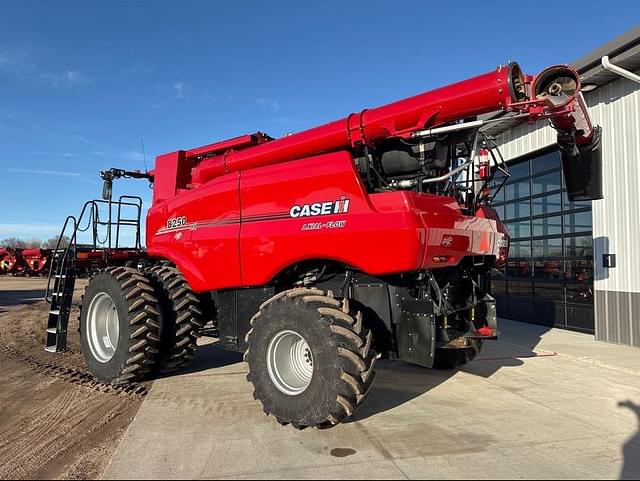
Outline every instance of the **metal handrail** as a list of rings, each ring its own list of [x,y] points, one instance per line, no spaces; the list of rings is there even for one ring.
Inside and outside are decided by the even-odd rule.
[[[135,246],[138,251],[142,249],[141,241],[140,224],[141,222],[143,199],[137,196],[132,196],[124,195],[119,197],[118,206],[118,211],[116,233],[116,248],[118,248],[120,239],[120,230],[122,219],[122,206],[130,206],[136,208],[136,219],[135,219],[137,227],[136,232],[136,242]],[[131,202],[125,202],[125,200],[135,201],[135,203]]]
[[[66,219],[56,245],[53,255],[54,257],[49,268],[49,273],[45,296],[46,301],[52,303],[52,295],[51,282],[55,275],[64,276],[68,270],[69,252],[77,252],[78,242],[78,233],[92,229],[92,249],[97,250],[99,245],[106,246],[110,251],[113,247],[112,242],[113,216],[112,211],[114,203],[118,205],[118,216],[116,224],[116,244],[115,249],[119,249],[121,222],[124,222],[122,218],[122,207],[127,206],[136,208],[136,241],[135,249],[142,250],[140,227],[142,212],[142,198],[135,196],[121,196],[118,202],[99,200],[93,200],[85,203],[79,217],[70,216]],[[62,250],[61,245],[70,225],[74,228],[70,237],[69,244],[64,250],[62,257],[56,260],[55,255]],[[100,222],[99,210],[99,205],[107,205],[109,210],[108,223]],[[98,238],[98,229],[100,225],[106,225],[108,230],[106,239],[102,242]],[[61,296],[64,283],[60,281],[55,295]],[[89,218],[86,228],[81,228],[82,222],[87,214],[89,208]],[[136,202],[126,202],[130,200]]]
[[[51,281],[55,275],[64,276],[67,270],[67,264],[69,252],[77,250],[77,235],[79,230],[83,231],[80,227],[80,225],[86,213],[88,207],[91,206],[91,214],[90,223],[84,231],[89,229],[93,219],[93,230],[94,248],[96,248],[96,232],[95,221],[97,217],[97,205],[96,201],[88,201],[84,205],[80,215],[77,219],[73,216],[69,216],[65,221],[63,228],[57,242],[54,252],[54,258],[50,266],[45,298],[48,302],[52,302],[52,297],[49,295],[51,291]],[[70,238],[69,245],[64,251],[62,258],[55,262],[55,256],[61,249],[61,245],[70,222],[73,222],[73,232]],[[60,295],[64,284],[61,281],[55,294]],[[57,268],[54,272],[54,264]]]

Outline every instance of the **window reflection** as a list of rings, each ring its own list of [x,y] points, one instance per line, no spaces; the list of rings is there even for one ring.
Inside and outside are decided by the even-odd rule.
[[[593,262],[590,260],[580,260],[578,261],[567,261],[565,264],[565,275],[567,283],[566,290],[567,302],[591,305],[593,304]]]
[[[553,239],[539,239],[533,241],[533,257],[562,257],[562,238],[557,238]]]
[[[534,278],[540,280],[547,280],[562,281],[564,277],[563,262],[559,261],[546,260],[544,261],[536,261],[534,265]]]
[[[527,217],[531,215],[530,203],[528,199],[527,201],[513,203],[505,205],[505,220],[517,219]]]
[[[581,236],[577,237],[570,237],[566,239],[565,256],[568,257],[576,257],[591,258],[593,255],[593,240],[591,236]]]
[[[507,283],[503,281],[497,281],[493,280],[491,284],[493,297],[494,296],[506,296],[507,294]]]
[[[508,287],[508,295],[511,297],[528,297],[528,298],[532,297],[533,292],[532,288],[532,284],[530,282],[510,281]]]
[[[566,212],[567,211],[577,209],[591,208],[593,202],[589,201],[577,201],[573,202],[568,199],[566,192],[564,192],[563,195],[564,208]]]
[[[532,195],[535,195],[544,193],[548,193],[561,190],[562,186],[561,181],[561,173],[559,170],[558,172],[547,174],[542,176],[536,177],[532,179]]]
[[[510,179],[514,179],[513,180],[525,177],[529,177],[530,173],[529,172],[529,161],[519,163],[515,164],[509,164],[508,168],[510,175]]]
[[[593,305],[593,287],[592,283],[587,285],[576,286],[574,285],[567,285],[566,290],[567,302],[579,304]]]
[[[584,284],[585,283],[591,283],[593,279],[593,261],[589,260],[581,260],[579,261],[567,261],[565,264],[565,275],[567,282]]]
[[[562,206],[561,201],[561,194],[554,194],[546,196],[532,199],[532,212],[534,216],[557,213],[561,211]]]
[[[560,152],[554,151],[539,156],[531,160],[531,169],[533,175],[546,171],[559,168],[561,160],[559,153]]]
[[[526,180],[506,185],[505,190],[505,195],[508,200],[518,199],[531,196],[529,180],[527,178]]]
[[[507,315],[513,307],[515,317],[522,316],[522,301],[531,301],[532,309],[542,309],[546,316],[560,316],[551,320],[564,326],[576,323],[565,318],[565,314],[573,316],[592,308],[593,302],[593,241],[592,236],[593,222],[590,201],[570,202],[564,190],[560,156],[557,151],[551,151],[509,166],[511,177],[496,199],[496,209],[511,233],[510,260],[501,272],[495,271],[492,277],[493,294],[502,297],[501,305]],[[581,329],[590,328],[584,324]]]
[[[536,283],[535,288],[535,296],[536,300],[550,300],[554,301],[563,302],[564,300],[564,292],[561,284]]]
[[[565,230],[565,234],[573,234],[587,232],[592,232],[592,214],[591,210],[586,212],[573,213],[565,216],[564,220]]]
[[[509,256],[512,258],[530,258],[532,253],[531,246],[531,240],[525,241],[515,241],[511,243]]]
[[[506,224],[513,239],[524,238],[531,237],[531,220],[524,220],[526,221],[509,222]]]
[[[562,216],[557,216],[555,217],[551,217],[536,219],[533,220],[533,236],[537,237],[544,236],[562,235]]]
[[[508,261],[507,274],[509,278],[514,278],[525,279],[530,278],[532,274],[531,263],[527,261]]]

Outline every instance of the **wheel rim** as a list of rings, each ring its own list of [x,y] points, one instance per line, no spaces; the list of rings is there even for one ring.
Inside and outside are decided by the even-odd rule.
[[[115,355],[119,341],[119,318],[116,306],[111,297],[105,293],[100,293],[94,297],[89,307],[88,314],[88,329],[87,337],[89,346],[93,356],[97,361],[103,364],[108,363]]]
[[[302,394],[309,386],[313,378],[314,368],[313,355],[305,339],[299,334],[293,331],[282,331],[273,338],[269,345],[267,355],[267,365],[270,378],[279,391],[290,396],[296,396]]]

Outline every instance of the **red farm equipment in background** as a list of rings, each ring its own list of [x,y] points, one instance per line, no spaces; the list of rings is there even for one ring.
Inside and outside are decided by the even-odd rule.
[[[4,274],[19,275],[24,274],[27,268],[21,249],[11,248],[2,248],[0,251],[0,273]]]
[[[12,272],[15,264],[16,259],[15,258],[13,249],[0,247],[0,274],[8,274]]]
[[[184,366],[193,358],[202,324],[212,322],[221,346],[244,353],[255,397],[279,422],[300,428],[333,426],[350,417],[367,398],[375,377],[375,363],[380,357],[399,359],[428,368],[455,368],[476,358],[484,342],[498,338],[495,301],[491,294],[490,271],[505,264],[509,249],[509,233],[490,203],[509,175],[495,141],[483,133],[482,126],[502,119],[484,120],[479,116],[500,111],[524,122],[549,121],[556,127],[570,199],[592,199],[601,196],[600,129],[592,127],[575,70],[565,66],[550,67],[537,76],[524,75],[515,62],[489,73],[377,108],[367,109],[328,124],[275,140],[266,134],[258,133],[158,157],[153,172],[143,173],[114,169],[100,173],[104,180],[103,200],[88,202],[78,220],[70,216],[60,237],[68,233],[72,244],[54,255],[47,294],[51,304],[47,334],[47,351],[64,351],[75,277],[88,266],[97,270],[84,295],[80,319],[81,347],[89,370],[101,381],[121,384]],[[140,243],[141,200],[129,197],[112,200],[113,180],[123,177],[147,178],[154,186],[153,204],[147,214],[147,249]],[[127,225],[136,229],[135,242],[123,248],[119,232]],[[77,236],[82,229],[93,233],[92,245],[79,246]]]
[[[34,248],[30,249],[25,249],[20,252],[23,259],[26,274],[32,276],[38,276],[48,274],[50,259],[53,252],[49,249]]]
[[[10,274],[16,276],[22,275],[35,276],[48,275],[52,251],[48,249],[32,248],[28,249],[10,248],[0,248],[0,274]]]

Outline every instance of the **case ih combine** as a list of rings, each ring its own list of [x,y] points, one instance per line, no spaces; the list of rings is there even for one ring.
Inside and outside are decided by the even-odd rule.
[[[158,157],[154,171],[145,174],[114,169],[102,173],[105,184],[102,200],[88,202],[79,219],[69,218],[61,237],[70,229],[72,244],[52,267],[47,350],[54,352],[64,350],[76,270],[90,262],[99,270],[90,283],[83,298],[80,322],[82,350],[91,373],[100,380],[117,384],[141,380],[157,372],[186,365],[193,357],[199,332],[206,322],[213,321],[222,345],[245,354],[255,398],[262,403],[265,413],[297,428],[334,426],[352,415],[365,400],[374,381],[377,358],[396,358],[425,367],[454,368],[474,359],[486,341],[498,338],[495,304],[490,292],[490,271],[506,263],[510,234],[491,207],[492,193],[501,187],[509,173],[494,142],[483,134],[481,115],[501,110],[528,122],[549,120],[556,129],[570,198],[583,199],[599,197],[599,130],[591,125],[575,70],[563,66],[551,67],[535,77],[524,75],[515,62],[480,76],[378,108],[365,110],[334,122],[276,140],[261,132]],[[112,201],[112,182],[121,177],[147,178],[154,184],[153,204],[146,216],[147,250],[139,242],[141,201],[128,196]],[[135,248],[120,247],[120,229],[128,225],[138,230]],[[77,231],[92,228],[95,246],[78,247]],[[107,237],[97,242],[99,227],[106,227]],[[123,218],[126,208],[136,211],[136,218]],[[98,215],[102,206],[108,210],[108,217]]]

